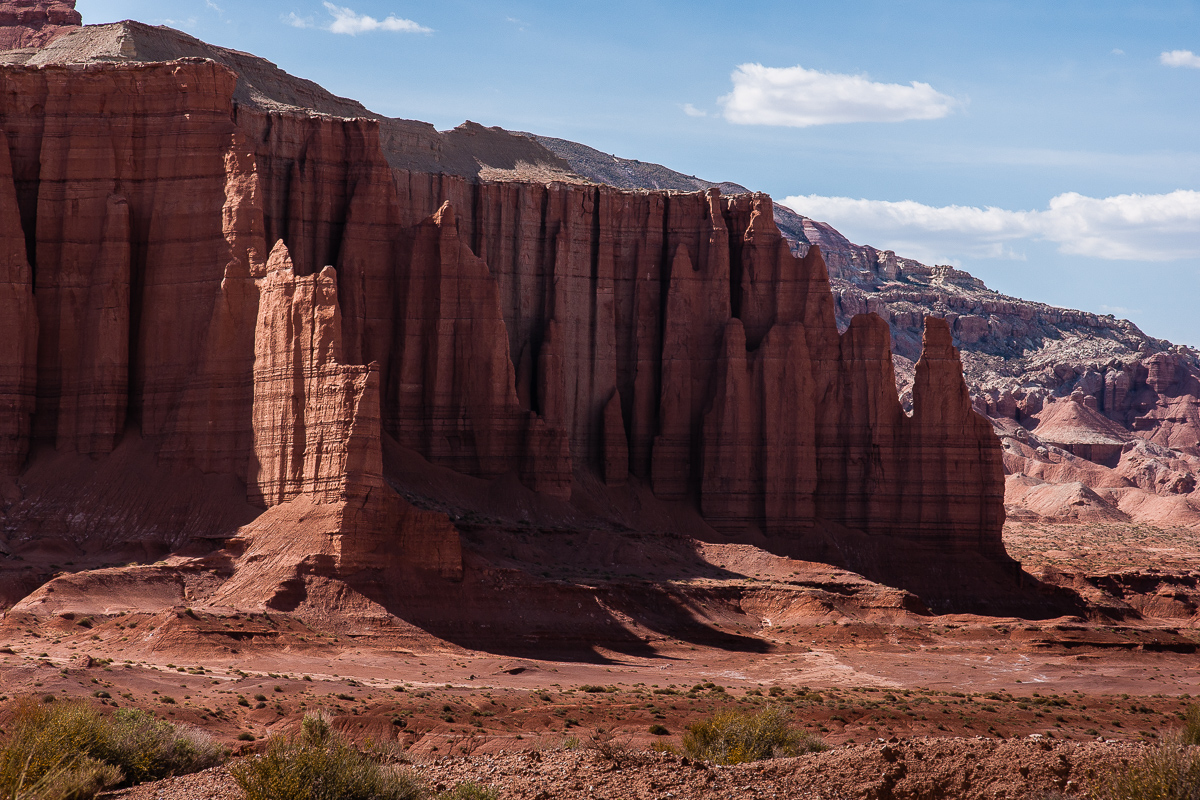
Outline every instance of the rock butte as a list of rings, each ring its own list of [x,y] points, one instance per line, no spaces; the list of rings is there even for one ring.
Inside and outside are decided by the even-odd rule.
[[[1148,336],[1127,320],[1038,303],[998,294],[967,273],[948,266],[928,266],[889,251],[853,244],[829,225],[776,206],[775,222],[798,256],[817,245],[829,270],[839,330],[845,330],[857,314],[875,313],[888,322],[902,403],[911,409],[913,364],[919,358],[925,317],[938,316],[950,324],[977,411],[988,416],[1013,455],[1018,427],[1040,438],[1039,415],[1044,404],[1075,396],[1125,431],[1118,438],[1146,458],[1142,441],[1148,443],[1159,469],[1176,475],[1159,481],[1131,481],[1111,464],[1090,459],[1091,450],[1054,446],[1033,448],[1022,462],[1006,457],[1006,506],[1011,517],[1049,522],[1079,522],[1078,508],[1069,504],[1026,503],[1025,487],[1036,483],[1049,496],[1063,496],[1061,487],[1085,484],[1107,517],[1142,523],[1195,526],[1200,519],[1200,495],[1190,488],[1200,477],[1200,352]],[[616,158],[580,144],[548,137],[532,136],[576,174],[625,188],[707,189],[712,183],[653,164]],[[717,184],[726,194],[747,191],[736,184]]]
[[[842,329],[820,246],[797,258],[766,195],[626,190],[582,183],[501,181],[403,167],[406,142],[395,122],[262,102],[233,68],[210,58],[59,64],[46,56],[112,33],[121,51],[132,22],[65,33],[44,52],[0,66],[0,399],[0,470],[7,548],[191,552],[201,573],[181,596],[234,607],[362,613],[375,602],[393,610],[397,582],[473,596],[460,531],[481,524],[458,513],[485,494],[492,525],[550,530],[608,530],[747,541],[790,557],[830,562],[920,593],[925,602],[949,608],[989,603],[990,586],[1015,591],[1018,571],[1002,546],[1005,452],[969,395],[953,336],[963,325],[927,317],[911,384],[911,417],[897,395],[892,328],[873,312],[852,317]],[[57,607],[41,589],[20,603],[23,611]],[[1179,383],[1160,364],[1153,380]],[[122,581],[148,581],[135,568]]]

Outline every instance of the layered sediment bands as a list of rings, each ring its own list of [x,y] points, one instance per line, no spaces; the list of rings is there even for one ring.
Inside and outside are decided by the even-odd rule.
[[[64,450],[102,454],[111,450],[128,417],[148,436],[175,434],[180,416],[188,414],[189,390],[208,379],[197,366],[227,261],[220,210],[225,200],[226,168],[224,157],[235,131],[230,114],[234,75],[210,63],[118,68],[10,67],[0,71],[0,122],[8,138],[24,243],[34,258],[38,317],[37,400],[33,437]],[[175,454],[186,466],[199,452],[189,447]]]
[[[75,10],[76,0],[3,0],[0,4],[0,50],[42,47],[62,35],[82,25],[81,15]]]
[[[152,65],[10,68],[0,71],[0,117],[10,141],[19,221],[5,216],[6,299],[15,310],[28,290],[19,255],[33,253],[39,329],[34,440],[94,456],[110,451],[126,426],[135,426],[167,465],[233,474],[247,483],[252,501],[270,508],[261,535],[313,504],[340,517],[317,527],[340,534],[338,564],[368,565],[388,542],[412,537],[413,560],[452,574],[457,539],[445,518],[410,509],[387,487],[379,454],[381,430],[437,465],[483,479],[513,474],[534,491],[569,499],[582,478],[651,488],[660,499],[696,504],[718,529],[758,529],[803,548],[816,526],[864,531],[885,549],[894,538],[1002,558],[999,454],[988,425],[975,419],[945,327],[930,323],[914,417],[906,417],[897,399],[886,323],[872,315],[860,316],[839,336],[826,268],[818,247],[797,260],[778,232],[768,196],[634,192],[586,185],[491,183],[392,170],[382,154],[377,121],[267,112],[235,106],[233,73],[207,61]],[[8,354],[0,391],[23,397],[22,357]],[[11,428],[10,462],[29,446],[17,414]]]
[[[260,283],[255,345],[253,421],[254,447],[249,494],[251,501],[268,507],[268,513],[239,533],[248,551],[243,560],[253,564],[252,583],[263,579],[261,560],[269,564],[280,592],[308,576],[346,576],[365,571],[392,568],[422,569],[451,578],[461,577],[461,552],[457,534],[446,515],[415,509],[385,485],[383,472],[378,365],[359,366],[342,364],[342,333],[335,270],[328,266],[315,275],[297,276],[286,247],[281,240],[273,249]],[[232,592],[243,582],[236,577],[226,592]]]
[[[308,277],[297,277],[285,245],[280,241],[272,251],[260,287],[255,343],[253,416],[254,454],[249,494],[251,501],[270,507],[306,494],[319,502],[334,502],[352,497],[361,498],[384,487],[379,429],[379,393],[377,367],[341,364],[342,334],[335,273],[332,266]]]
[[[380,387],[376,368],[356,365],[342,353],[337,283],[332,267],[297,275],[282,244],[267,270],[268,217],[256,151],[258,128],[238,129],[234,119],[234,74],[209,62],[186,62],[151,66],[7,68],[0,72],[4,92],[0,115],[13,158],[0,160],[0,319],[6,334],[0,342],[0,472],[18,473],[33,443],[49,444],[61,452],[104,456],[132,424],[166,469],[183,474],[188,467],[229,474],[247,483],[253,503],[275,506],[300,498],[321,505],[325,538],[308,541],[312,553],[334,554],[336,569],[373,569],[387,553],[398,563],[453,576],[462,570],[456,534],[445,516],[412,509],[384,484],[380,451]],[[307,227],[306,205],[297,199],[293,216],[310,258],[325,258],[318,227]],[[395,198],[386,172],[381,186]],[[361,329],[353,349],[363,351]],[[345,218],[327,223],[341,231]]]

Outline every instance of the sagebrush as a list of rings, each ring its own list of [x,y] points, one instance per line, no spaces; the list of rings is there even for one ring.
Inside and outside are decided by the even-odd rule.
[[[46,704],[24,701],[18,706],[9,733],[0,748],[0,796],[7,800],[85,800],[106,789],[201,770],[222,762],[226,751],[201,732],[158,720],[144,711],[122,710],[107,718],[85,704],[56,702]]]
[[[1186,743],[1186,733],[1149,750],[1134,762],[1111,772],[1094,793],[1095,800],[1200,800],[1200,747]]]
[[[232,767],[230,771],[248,800],[415,800],[424,794],[421,785],[413,778],[393,765],[385,765],[378,755],[358,750],[330,725],[326,718],[309,714],[303,719],[300,734],[288,737],[280,736],[272,739],[265,754],[248,759]]]
[[[1200,746],[1200,705],[1190,705],[1185,714],[1184,726],[1180,734],[1181,744],[1191,746]]]
[[[686,756],[722,764],[735,764],[777,757],[797,756],[804,753],[828,750],[829,746],[813,735],[793,727],[788,712],[775,706],[769,706],[755,712],[722,711],[706,721],[691,724],[684,734],[682,744]]]
[[[499,794],[495,788],[468,781],[457,785],[454,789],[445,792],[438,796],[438,800],[498,800]]]

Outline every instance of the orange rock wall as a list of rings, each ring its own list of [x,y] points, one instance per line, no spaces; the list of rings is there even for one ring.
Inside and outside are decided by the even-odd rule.
[[[39,330],[33,439],[88,453],[104,453],[128,423],[158,442],[163,460],[243,477],[253,498],[269,506],[300,494],[321,497],[383,484],[374,473],[350,479],[352,419],[378,419],[383,430],[433,462],[482,478],[514,472],[532,489],[568,498],[578,477],[592,474],[614,487],[637,478],[663,499],[695,502],[714,526],[732,531],[751,527],[803,541],[814,524],[829,523],[965,551],[1000,555],[1003,483],[997,441],[973,412],[945,326],[930,322],[911,420],[897,402],[886,323],[861,316],[839,337],[825,265],[817,248],[799,261],[779,236],[767,196],[630,192],[582,185],[474,184],[448,176],[392,171],[382,156],[376,122],[235,110],[232,74],[210,63],[3,70],[0,118],[9,137],[20,222],[34,265]],[[10,215],[3,252],[14,309],[25,294]],[[20,400],[27,357],[5,354],[0,395]],[[8,449],[14,462],[27,447],[18,413]],[[265,253],[283,241],[291,261],[267,267]],[[378,365],[377,410],[366,403],[377,374],[360,364]]]

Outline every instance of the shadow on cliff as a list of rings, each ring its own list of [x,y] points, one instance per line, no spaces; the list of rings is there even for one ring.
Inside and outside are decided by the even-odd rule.
[[[758,535],[748,538],[753,544],[780,556],[837,565],[878,583],[906,590],[919,597],[933,614],[968,614],[991,617],[1017,617],[1029,620],[1042,620],[1068,616],[1088,617],[1093,611],[1082,597],[1068,588],[1043,582],[1022,569],[1020,563],[1007,556],[992,558],[976,553],[958,553],[897,537],[881,537],[827,523],[815,528],[805,536],[789,537]]]
[[[738,652],[765,652],[770,646],[758,638],[727,632],[705,622],[684,594],[670,587],[697,579],[724,580],[745,578],[707,562],[697,548],[698,540],[714,533],[687,504],[664,504],[636,481],[614,492],[581,475],[571,501],[530,491],[511,473],[489,481],[475,478],[432,464],[385,434],[383,449],[387,482],[414,506],[447,514],[461,533],[464,547],[464,576],[461,584],[413,574],[398,582],[381,575],[361,575],[352,586],[393,614],[439,638],[467,647],[508,655],[527,655],[552,649],[561,657],[604,662],[600,649],[646,658],[658,654],[651,642],[656,636]]]
[[[394,615],[438,638],[466,647],[510,656],[554,652],[560,658],[603,662],[611,659],[600,651],[643,657],[657,656],[656,638],[745,653],[767,652],[772,647],[765,639],[730,631],[749,621],[739,607],[742,599],[758,590],[753,577],[758,553],[847,570],[876,583],[905,590],[921,598],[906,610],[917,615],[958,613],[1037,620],[1089,613],[1079,596],[1029,577],[1012,559],[992,560],[974,553],[955,556],[931,547],[827,524],[786,536],[766,536],[752,528],[740,536],[718,533],[701,518],[692,502],[663,502],[635,478],[616,490],[585,474],[578,474],[570,501],[530,491],[512,473],[492,480],[472,478],[432,464],[385,435],[384,458],[387,482],[413,505],[447,514],[460,532],[464,551],[464,576],[460,584],[414,574],[399,581],[380,574],[361,574],[352,586]],[[730,569],[713,562],[704,547],[743,546]],[[799,591],[820,585],[786,578]],[[853,604],[855,587],[848,588],[844,599]]]
[[[442,640],[467,648],[506,656],[537,657],[552,653],[555,659],[602,664],[620,663],[615,654],[641,658],[664,658],[654,641],[673,639],[693,645],[745,653],[765,653],[771,645],[757,638],[723,631],[704,623],[686,598],[660,585],[644,582],[601,584],[539,578],[517,569],[498,569],[470,557],[461,583],[418,574],[407,574],[402,581],[381,573],[363,573],[349,580],[350,585],[397,617]]]

